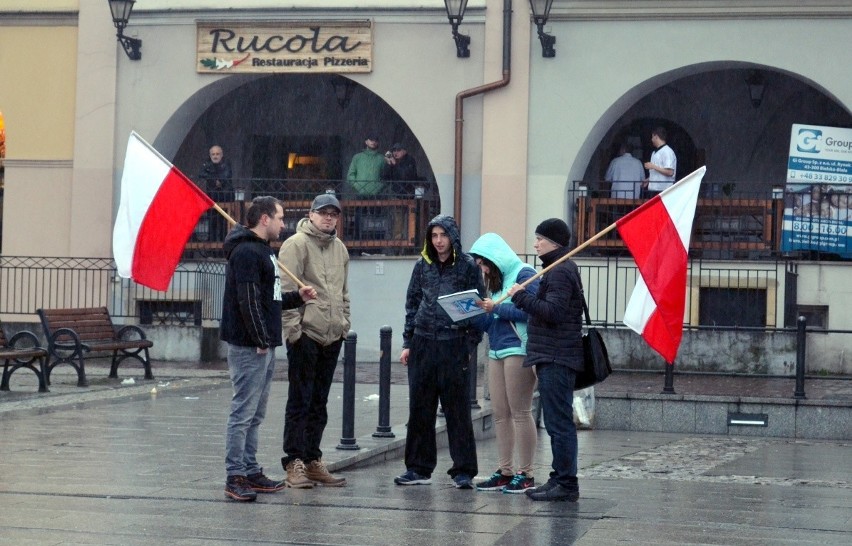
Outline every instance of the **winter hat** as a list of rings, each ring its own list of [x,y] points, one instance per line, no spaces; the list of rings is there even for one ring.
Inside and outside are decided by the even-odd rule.
[[[571,237],[570,231],[566,223],[562,220],[558,218],[550,218],[540,223],[535,230],[535,234],[545,238],[562,247],[569,245]]]

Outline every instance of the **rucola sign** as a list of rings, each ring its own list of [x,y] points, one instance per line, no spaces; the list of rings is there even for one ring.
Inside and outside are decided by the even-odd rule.
[[[200,22],[197,26],[197,71],[201,73],[269,73],[292,72],[328,72],[341,73],[370,72],[372,68],[372,26],[370,21],[323,21],[311,22],[299,21],[294,22],[246,23],[221,23]]]

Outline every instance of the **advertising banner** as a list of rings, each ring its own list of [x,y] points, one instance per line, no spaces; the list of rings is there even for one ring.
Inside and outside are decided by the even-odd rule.
[[[852,258],[852,245],[850,239],[852,192],[852,129],[798,124],[794,124],[791,131],[782,232],[782,252],[809,250],[840,255],[845,258]]]

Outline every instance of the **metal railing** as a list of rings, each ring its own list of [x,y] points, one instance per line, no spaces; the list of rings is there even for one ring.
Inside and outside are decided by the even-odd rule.
[[[690,247],[690,255],[712,259],[773,259],[780,254],[782,221],[784,210],[784,192],[777,189],[764,191],[738,191],[728,186],[711,185],[702,190],[697,204]],[[587,183],[575,181],[569,192],[570,220],[578,244],[587,240],[643,203],[645,199],[632,197],[635,193],[628,190],[590,189]],[[627,253],[624,244],[614,230],[591,244],[590,250],[600,255],[614,255]],[[606,183],[598,183],[599,188]]]
[[[224,289],[225,264],[221,262],[199,262],[179,264],[167,291],[161,292],[139,285],[131,280],[118,277],[114,260],[110,258],[76,258],[0,256],[0,316],[33,317],[38,308],[73,308],[106,307],[114,318],[137,320],[142,324],[188,324],[201,325],[203,320],[218,320],[221,316],[221,295]]]
[[[338,224],[338,235],[352,253],[391,254],[399,255],[416,254],[422,241],[425,227],[429,220],[440,212],[440,200],[435,182],[419,181],[383,181],[375,194],[365,195],[357,193],[348,182],[339,180],[233,179],[234,191],[214,194],[220,200],[218,204],[238,223],[242,223],[252,198],[261,195],[270,195],[283,201],[285,209],[285,228],[280,241],[294,234],[299,220],[307,216],[313,198],[318,194],[329,193],[338,196],[343,209]],[[185,259],[224,257],[221,244],[227,232],[227,222],[217,211],[209,211],[199,222],[187,247]]]
[[[688,328],[751,327],[766,330],[785,327],[785,307],[791,306],[795,316],[795,297],[790,302],[784,297],[786,293],[788,261],[784,260],[750,262],[747,267],[740,261],[708,260],[701,258],[689,258],[687,273],[686,319],[683,325]],[[597,256],[591,251],[582,251],[572,258],[578,265],[592,322],[600,326],[616,326],[622,324],[625,309],[637,280],[638,270],[631,256]],[[536,254],[522,254],[521,259],[536,268],[542,266]],[[754,310],[752,314],[725,312],[743,306]]]

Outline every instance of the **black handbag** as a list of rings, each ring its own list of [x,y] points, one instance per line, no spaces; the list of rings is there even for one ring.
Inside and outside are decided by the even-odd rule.
[[[592,327],[588,307],[581,290],[581,297],[583,297],[583,307],[587,328],[587,332],[582,335],[584,354],[584,370],[576,374],[574,390],[578,390],[590,387],[603,381],[611,374],[612,369],[607,350],[601,335],[597,328]]]

